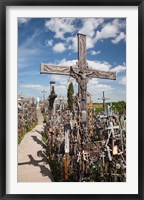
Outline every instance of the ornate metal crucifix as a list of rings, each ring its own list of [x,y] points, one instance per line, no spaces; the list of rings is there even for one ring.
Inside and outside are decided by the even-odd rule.
[[[116,72],[106,71],[101,71],[90,68],[89,68],[88,64],[86,60],[86,35],[78,33],[80,34],[76,35],[78,36],[78,61],[75,66],[63,66],[53,65],[41,63],[41,67],[40,72],[42,74],[55,74],[72,76],[76,81],[78,84],[78,92],[80,96],[81,100],[80,105],[81,105],[81,109],[82,111],[86,111],[87,109],[87,84],[89,80],[89,79],[93,78],[110,79],[115,80],[116,78]]]

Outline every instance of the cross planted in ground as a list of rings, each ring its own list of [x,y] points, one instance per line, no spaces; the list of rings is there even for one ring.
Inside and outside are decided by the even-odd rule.
[[[116,72],[108,71],[102,71],[90,68],[88,65],[86,58],[86,35],[82,34],[78,33],[80,34],[77,34],[78,40],[78,61],[75,66],[65,66],[53,65],[49,64],[41,63],[40,72],[42,74],[51,74],[66,75],[70,76],[74,78],[78,84],[78,91],[80,98],[81,111],[86,111],[87,107],[87,84],[89,80],[89,79],[94,78],[109,79],[116,80]]]
[[[103,90],[103,94],[102,98],[98,98],[98,100],[102,100],[103,102],[103,110],[105,113],[106,110],[105,101],[110,99],[106,97],[105,98],[104,92]]]

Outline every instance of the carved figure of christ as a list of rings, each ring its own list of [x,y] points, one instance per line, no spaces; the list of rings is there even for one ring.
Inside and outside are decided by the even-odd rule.
[[[77,35],[78,39],[78,61],[75,66],[65,66],[53,65],[41,63],[40,69],[40,73],[43,74],[51,74],[66,75],[71,76],[75,79],[78,84],[78,92],[81,98],[80,106],[82,111],[86,111],[87,109],[87,84],[90,78],[96,78],[107,79],[116,80],[116,72],[108,71],[102,71],[89,68],[88,64],[86,60],[86,35],[78,33],[80,34]]]

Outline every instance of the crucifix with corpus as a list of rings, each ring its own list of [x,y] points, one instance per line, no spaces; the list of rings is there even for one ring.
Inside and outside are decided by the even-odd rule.
[[[89,67],[86,58],[86,35],[78,33],[77,35],[78,39],[78,61],[75,66],[65,66],[53,65],[49,64],[41,63],[40,69],[40,73],[43,74],[49,74],[66,75],[70,76],[74,78],[78,84],[78,92],[81,100],[80,103],[81,111],[86,111],[87,109],[87,84],[89,80],[89,79],[96,78],[107,79],[116,80],[116,72],[108,71],[102,71],[90,68]]]

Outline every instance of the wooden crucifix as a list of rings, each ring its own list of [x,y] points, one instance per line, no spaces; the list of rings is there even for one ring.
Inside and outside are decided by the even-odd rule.
[[[75,66],[65,66],[53,65],[41,63],[40,73],[43,74],[51,74],[66,75],[70,76],[74,78],[78,84],[78,92],[81,99],[80,104],[82,112],[87,110],[87,84],[89,80],[89,79],[94,78],[109,79],[116,80],[116,72],[106,71],[101,71],[90,68],[89,68],[88,64],[86,60],[86,35],[78,33],[77,35],[78,39],[78,61]]]

